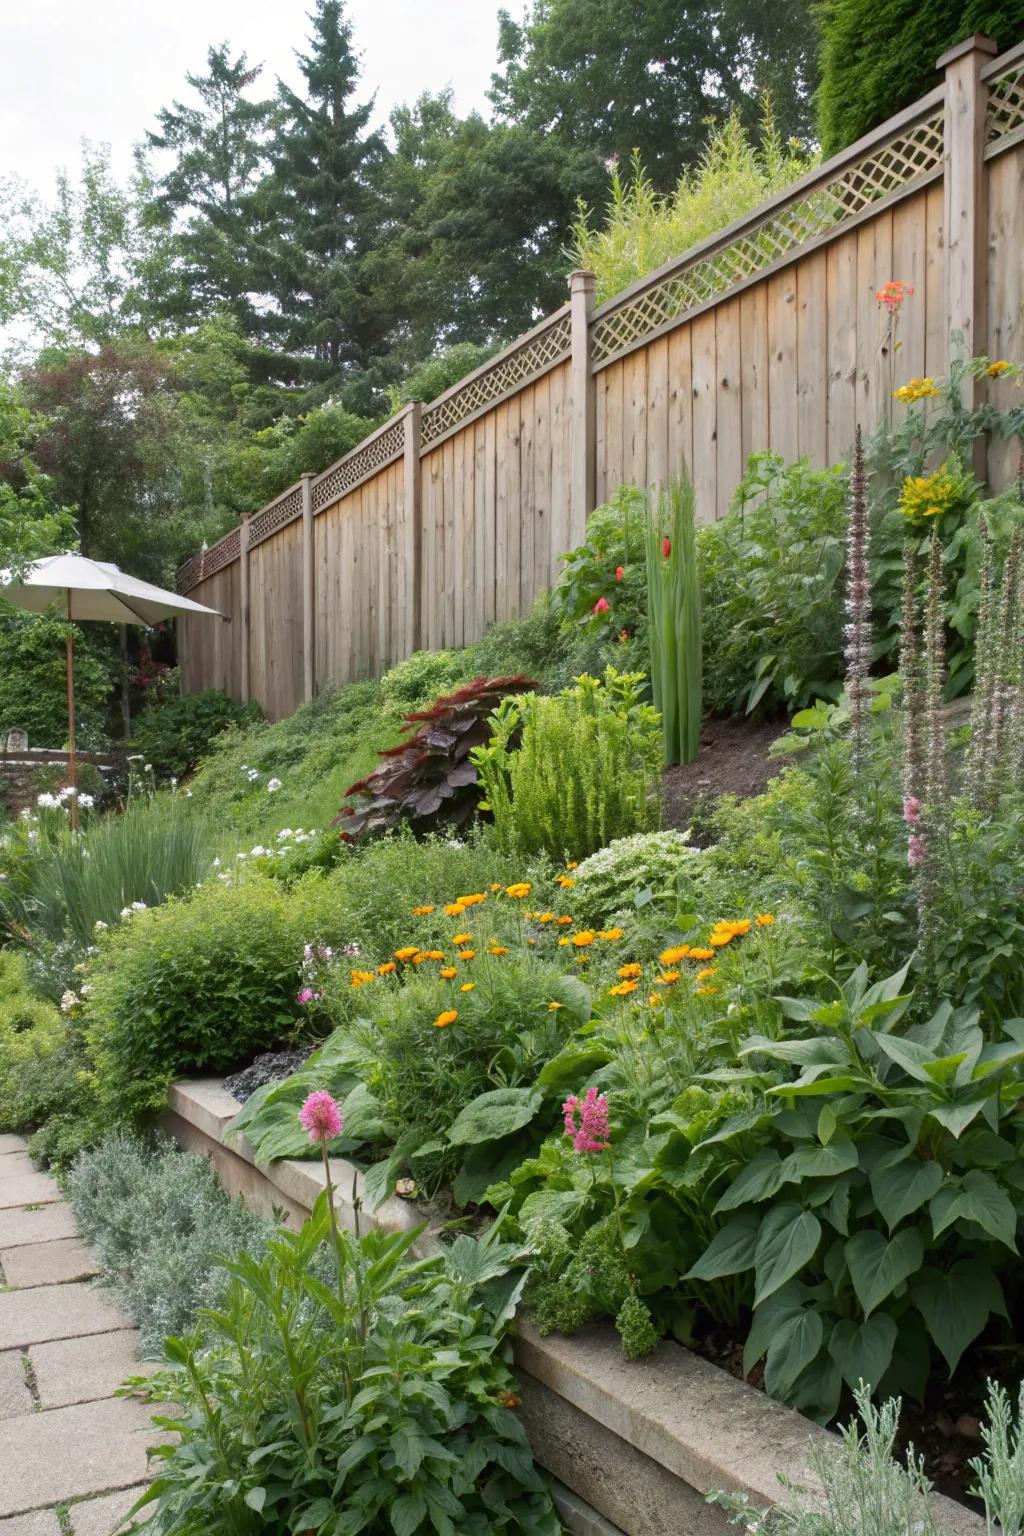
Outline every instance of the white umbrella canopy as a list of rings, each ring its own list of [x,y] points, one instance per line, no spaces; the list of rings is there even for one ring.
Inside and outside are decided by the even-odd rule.
[[[0,596],[11,605],[38,614],[58,605],[68,621],[102,621],[151,625],[163,619],[185,613],[224,618],[222,614],[185,597],[130,576],[111,563],[95,561],[75,552],[38,559],[19,573],[0,571]],[[67,684],[69,740],[69,774],[72,790],[77,790],[74,721],[73,639],[69,633],[67,641]],[[71,829],[78,830],[77,792],[70,796]]]

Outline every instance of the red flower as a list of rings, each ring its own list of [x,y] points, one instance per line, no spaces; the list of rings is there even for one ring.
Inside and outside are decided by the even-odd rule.
[[[598,599],[594,605],[593,612],[598,615],[606,613],[609,609],[609,604],[606,598],[603,596]]]
[[[662,556],[667,559],[671,556],[671,548],[672,550],[671,540],[668,536],[664,536],[662,543]]]
[[[620,565],[616,567],[615,578],[617,581],[621,581],[624,576],[624,567]]]

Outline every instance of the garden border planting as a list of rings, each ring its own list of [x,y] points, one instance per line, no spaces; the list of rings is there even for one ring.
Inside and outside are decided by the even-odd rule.
[[[777,1473],[804,1478],[807,1439],[826,1432],[677,1344],[665,1340],[648,1359],[627,1363],[611,1328],[595,1325],[572,1337],[540,1337],[527,1323],[519,1324],[514,1356],[522,1390],[522,1415],[537,1461],[566,1487],[555,1490],[560,1514],[575,1536],[714,1536],[727,1530],[725,1513],[704,1503],[704,1495],[716,1488],[738,1489],[767,1504],[778,1495]],[[244,1136],[227,1140],[226,1131],[239,1106],[216,1078],[174,1083],[162,1125],[181,1145],[210,1157],[225,1189],[265,1216],[283,1211],[290,1224],[300,1225],[326,1183],[321,1165],[289,1159],[260,1168]],[[354,1199],[362,1199],[362,1175],[345,1159],[330,1159],[341,1223],[354,1226]],[[935,1506],[941,1530],[949,1536],[982,1536],[985,1522],[951,1500],[936,1496]],[[368,1219],[390,1230],[408,1230],[419,1223],[416,1208],[392,1197]],[[437,1242],[429,1227],[417,1244],[425,1253]]]

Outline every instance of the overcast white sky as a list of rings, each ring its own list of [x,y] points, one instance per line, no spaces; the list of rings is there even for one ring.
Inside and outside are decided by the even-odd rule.
[[[55,166],[77,167],[81,137],[111,144],[118,175],[130,169],[132,144],[142,139],[157,110],[185,92],[185,72],[201,72],[208,46],[228,39],[234,50],[245,50],[251,63],[262,61],[268,86],[276,76],[295,78],[293,50],[304,46],[308,0],[47,0],[0,0],[0,58],[3,62],[3,88],[0,92],[0,176],[15,174],[42,191],[50,191]],[[461,111],[483,107],[496,57],[497,13],[503,0],[349,0],[347,8],[363,63],[362,99],[376,89],[379,120],[397,103],[451,83]],[[522,0],[504,0],[504,7],[517,15],[522,9]]]

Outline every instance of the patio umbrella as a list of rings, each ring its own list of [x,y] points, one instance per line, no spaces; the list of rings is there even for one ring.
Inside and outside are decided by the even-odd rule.
[[[224,618],[222,614],[187,598],[125,574],[114,564],[92,560],[78,553],[65,553],[35,561],[19,573],[0,571],[0,597],[15,607],[38,614],[59,603],[68,621],[102,621],[151,625],[162,619],[185,613]],[[69,775],[72,789],[77,791],[77,768],[75,752],[73,639],[69,633],[67,641],[67,676]],[[76,831],[78,824],[77,792],[70,797],[71,826]]]

